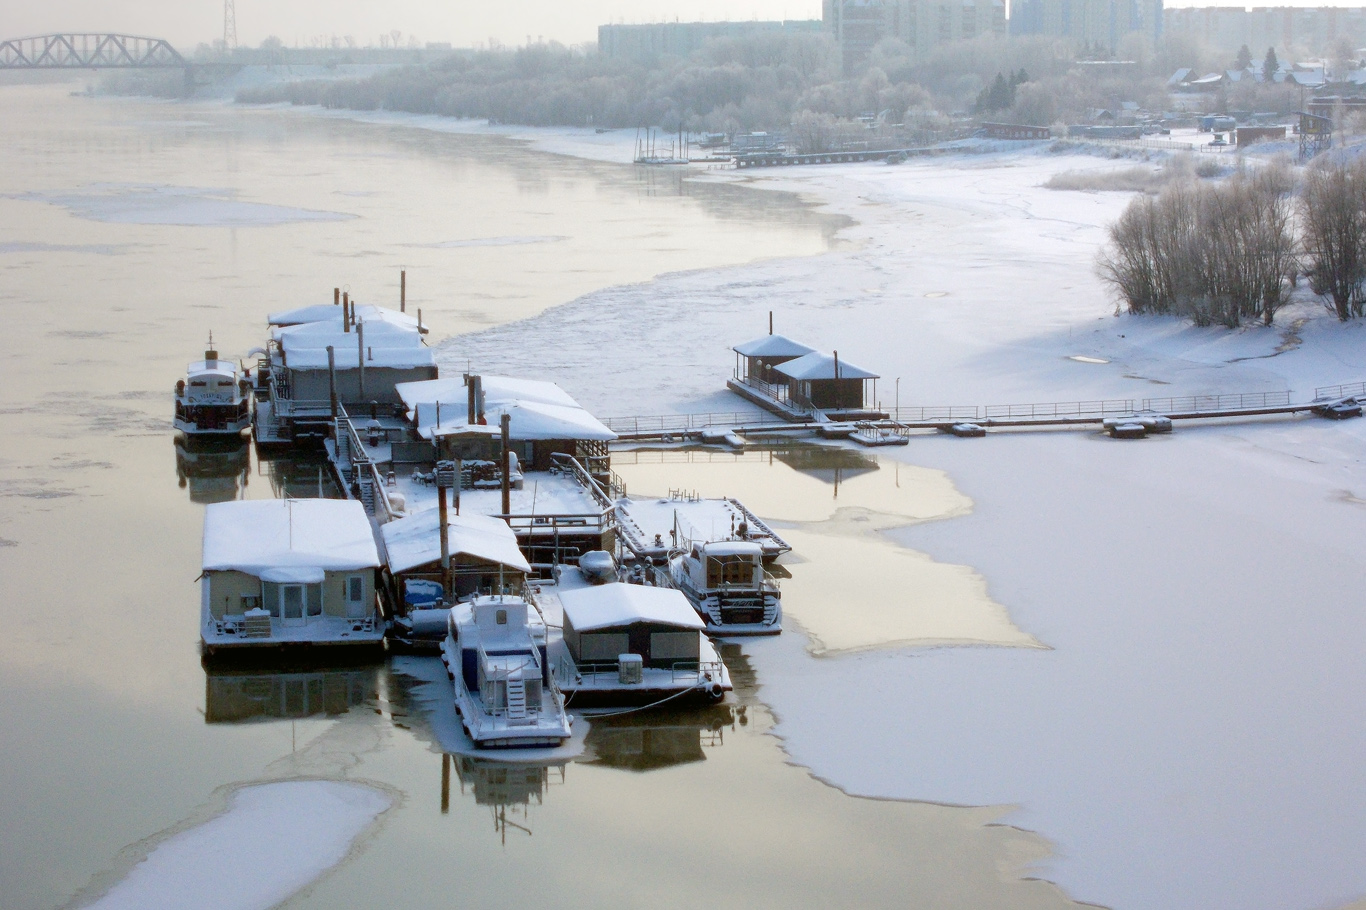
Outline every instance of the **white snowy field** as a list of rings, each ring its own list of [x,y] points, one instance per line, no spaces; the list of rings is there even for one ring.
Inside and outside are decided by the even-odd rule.
[[[1001,433],[979,440],[926,437],[882,456],[944,470],[973,502],[971,514],[884,533],[939,560],[974,567],[1017,627],[1051,650],[977,647],[876,651],[818,659],[797,634],[747,645],[791,758],[850,793],[959,804],[1020,806],[1009,822],[1039,831],[1058,847],[1039,873],[1081,900],[1119,907],[1333,907],[1366,895],[1366,786],[1360,772],[1366,741],[1358,699],[1366,686],[1361,545],[1366,524],[1366,421],[1302,419],[1179,428],[1173,436],[1126,443],[1080,432]],[[553,377],[603,416],[738,409],[723,384],[734,362],[728,347],[764,332],[773,309],[778,330],[880,373],[879,399],[905,405],[996,404],[1287,390],[1307,398],[1316,386],[1366,379],[1366,329],[1337,323],[1316,302],[1298,301],[1270,328],[1198,329],[1170,320],[1120,317],[1093,270],[1096,251],[1128,195],[1045,190],[1047,177],[1063,170],[1135,165],[1038,148],[922,161],[699,175],[794,191],[855,220],[850,247],[824,256],[673,275],[588,295],[531,320],[449,340],[437,354],[444,365]],[[607,139],[552,133],[540,146],[572,155]]]
[[[225,813],[173,835],[153,848],[124,878],[89,906],[93,910],[141,910],[192,907],[202,910],[262,910],[276,906],[344,860],[361,834],[393,803],[388,794],[368,786],[340,781],[296,780],[253,785],[235,790]]]

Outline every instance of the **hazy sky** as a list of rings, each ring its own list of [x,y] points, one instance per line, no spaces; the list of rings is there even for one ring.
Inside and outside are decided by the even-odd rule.
[[[686,20],[820,18],[822,0],[482,0],[236,0],[238,43],[253,46],[272,34],[291,44],[309,45],[314,39],[352,35],[359,45],[379,44],[379,34],[399,30],[404,44],[412,34],[422,41],[448,41],[460,47],[494,40],[514,46],[542,36],[571,44],[595,40],[597,26],[602,23]],[[223,0],[45,0],[39,3],[3,0],[6,10],[0,17],[0,39],[67,31],[110,31],[161,37],[186,50],[223,36]],[[1366,0],[1247,0],[1247,5],[1366,5]],[[1239,5],[1237,0],[1167,0],[1167,6]]]
[[[460,47],[494,39],[513,46],[541,36],[571,44],[596,40],[596,26],[609,22],[646,22],[662,20],[820,18],[822,0],[481,0],[235,0],[239,44],[256,45],[268,35],[277,35],[288,44],[308,45],[314,37],[352,35],[360,45],[379,43],[379,34],[400,30],[405,44],[411,34],[423,41],[449,41]],[[223,0],[46,0],[40,3],[2,0],[6,11],[0,15],[0,39],[67,31],[111,31],[161,37],[186,48],[223,36]]]

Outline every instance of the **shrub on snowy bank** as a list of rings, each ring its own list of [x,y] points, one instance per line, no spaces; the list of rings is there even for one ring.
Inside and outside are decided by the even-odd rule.
[[[1112,286],[1131,313],[1185,316],[1199,325],[1221,324],[1232,327],[1252,318],[1269,325],[1287,299],[1290,280],[1298,264],[1289,193],[1292,188],[1286,167],[1270,166],[1251,174],[1240,173],[1217,185],[1183,180],[1171,184],[1155,197],[1145,196],[1134,199],[1109,232],[1110,243],[1101,251],[1098,264],[1101,277]]]

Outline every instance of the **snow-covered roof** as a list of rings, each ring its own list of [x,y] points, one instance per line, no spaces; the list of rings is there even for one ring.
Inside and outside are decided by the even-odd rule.
[[[361,502],[350,500],[300,499],[296,500],[238,500],[208,505],[205,510],[202,567],[205,572],[234,570],[271,580],[320,580],[322,572],[378,568],[380,561],[370,521]]]
[[[410,369],[436,366],[433,352],[424,346],[414,347],[395,347],[370,344],[367,337],[365,365],[370,368]],[[323,370],[328,368],[327,352],[325,348],[308,348],[286,352],[285,363],[288,368],[298,370]],[[334,363],[338,370],[358,370],[360,359],[358,346],[354,341],[356,335],[349,335],[353,342],[348,345],[334,346]]]
[[[198,361],[190,363],[187,368],[187,375],[191,378],[208,375],[236,379],[238,371],[236,365],[229,361],[220,359],[212,361]]]
[[[321,322],[332,322],[340,326],[343,308],[335,304],[319,304],[306,306],[268,314],[268,324],[272,327],[282,327]],[[388,323],[414,330],[419,330],[418,320],[413,316],[387,308],[366,304],[355,306],[356,318],[362,322]]]
[[[519,441],[561,439],[612,441],[617,436],[557,385],[551,382],[482,375],[485,419],[491,433],[498,433],[502,413],[509,413],[511,438]],[[472,428],[468,422],[468,395],[463,380],[440,379],[422,382],[402,383],[395,385],[420,436],[427,439],[460,433],[485,432],[484,427]],[[436,420],[439,401],[440,423]]]
[[[802,380],[824,380],[837,378],[835,372],[836,361],[834,357],[820,352],[812,352],[792,361],[776,366],[775,370],[793,379]],[[862,369],[842,359],[838,363],[838,379],[858,379],[879,378],[878,375]]]
[[[744,357],[799,357],[816,350],[782,335],[776,335],[770,334],[736,346],[732,349]]]
[[[385,322],[366,323],[365,332],[346,332],[339,321],[309,323],[277,328],[272,331],[283,351],[286,366],[293,369],[325,369],[327,365],[326,347],[333,347],[337,369],[354,369],[358,368],[360,346],[363,339],[367,366],[405,369],[435,365],[434,355],[424,344],[419,333],[414,329]]]
[[[559,594],[565,617],[575,630],[582,632],[645,622],[702,630],[705,626],[684,595],[675,589],[620,583],[610,583],[604,585],[562,590]]]
[[[504,521],[482,515],[448,515],[448,546],[452,556],[459,554],[526,573],[532,569],[517,545],[516,535]],[[391,521],[380,526],[390,571],[398,573],[438,561],[440,557],[439,515],[435,509]]]
[[[705,544],[705,553],[709,556],[726,556],[737,555],[762,557],[763,549],[760,544],[750,541],[728,540],[709,542]]]

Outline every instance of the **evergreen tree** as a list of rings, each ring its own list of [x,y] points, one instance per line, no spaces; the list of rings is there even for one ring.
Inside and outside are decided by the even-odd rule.
[[[1250,50],[1248,46],[1245,44],[1240,47],[1234,64],[1234,68],[1239,71],[1243,71],[1249,69],[1252,63]]]
[[[1263,79],[1266,81],[1271,81],[1275,73],[1279,70],[1280,66],[1279,62],[1273,47],[1269,47],[1264,60],[1263,67]]]

